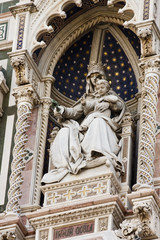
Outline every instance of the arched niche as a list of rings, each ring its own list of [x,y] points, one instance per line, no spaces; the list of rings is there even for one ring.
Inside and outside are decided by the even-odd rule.
[[[38,68],[44,76],[49,74],[54,76],[56,80],[53,87],[51,96],[61,104],[68,106],[70,106],[85,92],[85,77],[87,73],[87,65],[92,62],[97,62],[101,61],[106,64],[106,68],[107,76],[113,88],[123,99],[126,102],[129,109],[134,117],[137,115],[138,103],[136,96],[139,91],[141,91],[141,87],[138,81],[139,77],[139,73],[138,60],[140,56],[140,46],[138,38],[133,31],[124,29],[123,24],[128,19],[128,16],[123,16],[112,10],[107,10],[101,6],[97,6],[78,16],[67,24],[49,43],[42,56],[39,61]],[[72,66],[68,66],[67,57],[71,57],[71,51],[73,51],[74,46],[83,46],[83,42],[87,41],[88,36],[90,36],[89,46],[85,42],[84,46],[90,47],[85,49],[85,51],[90,51],[88,57],[82,62],[77,62],[75,55],[73,58],[74,70],[78,69],[78,64],[83,64],[84,67],[80,77],[78,78],[79,82],[75,79],[76,75],[69,76],[64,76],[64,65],[69,70]],[[48,137],[55,123],[51,115],[50,116],[48,128]],[[48,166],[47,161],[47,149],[49,148],[49,144],[47,140],[45,163],[45,168],[44,172],[47,171]],[[72,89],[75,89],[70,86],[78,86],[79,91],[76,89],[77,97],[72,95]],[[125,99],[125,89],[130,88],[130,94]],[[64,91],[67,84],[66,80],[69,80],[68,84],[70,92]],[[120,61],[120,57],[124,58],[124,62],[121,61],[119,66],[118,58]],[[75,54],[80,54],[77,48]],[[78,57],[84,59],[82,55]],[[112,68],[112,72],[108,71]],[[64,87],[64,89],[60,87],[60,85]],[[131,89],[133,93],[131,97]],[[131,74],[127,75],[129,71]],[[65,62],[63,62],[65,58]]]

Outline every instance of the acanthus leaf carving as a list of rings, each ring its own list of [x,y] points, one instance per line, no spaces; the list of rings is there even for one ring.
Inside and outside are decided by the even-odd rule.
[[[15,240],[16,238],[16,236],[14,232],[10,232],[6,231],[8,232],[2,233],[0,235],[0,240]]]
[[[157,54],[158,54],[158,33],[157,26],[151,21],[144,25],[143,24],[137,25],[137,36],[140,38],[141,44],[142,57],[146,57],[151,56]]]
[[[153,236],[155,235],[156,221],[155,213],[154,212],[152,206],[150,202],[139,202],[134,204],[133,211],[137,216],[140,220],[142,225],[142,231],[141,236],[146,238],[147,237]]]
[[[21,55],[23,56],[15,56],[11,58],[11,64],[13,67],[15,71],[16,77],[16,83],[17,85],[21,85],[29,83],[28,79],[26,78],[25,67],[26,67],[25,64],[26,66],[25,56]]]
[[[140,240],[141,238],[140,239],[140,234],[142,230],[142,225],[139,219],[131,219],[127,220],[124,220],[120,225],[120,229],[116,230],[115,231],[116,236],[120,239],[125,240]]]

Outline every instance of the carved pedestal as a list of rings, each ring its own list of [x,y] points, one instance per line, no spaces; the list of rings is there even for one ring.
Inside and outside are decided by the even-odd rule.
[[[96,168],[90,169],[85,169],[77,175],[69,174],[59,183],[50,184],[40,187],[44,195],[44,207],[40,210],[34,213],[26,214],[32,226],[36,231],[36,239],[52,239],[56,240],[61,239],[105,239],[117,239],[115,235],[110,231],[116,229],[117,229],[124,218],[124,214],[125,210],[118,196],[119,192],[121,189],[121,185],[114,172],[114,169],[110,166],[103,165]]]
[[[85,199],[86,200],[88,199],[93,200],[97,198],[97,196],[103,196],[114,195],[118,194],[121,189],[121,186],[117,178],[114,173],[114,168],[113,170],[111,166],[109,167],[105,166],[107,165],[103,165],[97,168],[95,173],[95,168],[83,170],[82,172],[76,175],[70,174],[69,174],[59,183],[49,184],[41,187],[41,189],[44,195],[44,207],[56,205],[56,206],[61,205],[67,204],[73,202],[78,202]]]

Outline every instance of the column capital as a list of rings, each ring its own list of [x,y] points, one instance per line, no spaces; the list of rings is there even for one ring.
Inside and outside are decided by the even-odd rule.
[[[159,40],[160,32],[157,26],[157,25],[154,20],[150,20],[146,21],[136,24],[136,28],[137,34],[140,39],[141,43],[141,47],[142,57],[152,56],[153,55],[158,54],[159,50]]]
[[[8,54],[10,58],[11,62],[11,64],[15,72],[16,78],[16,83],[18,86],[30,83],[32,83],[34,87],[38,89],[38,85],[40,84],[42,77],[39,71],[37,66],[30,55],[27,50],[24,50],[22,49]]]
[[[160,222],[159,214],[160,200],[155,190],[143,190],[129,194],[127,196],[133,207],[133,212],[137,219],[139,219],[141,224],[142,229],[141,233],[141,237],[144,239],[157,239],[160,235],[160,230],[159,226]]]
[[[19,104],[25,102],[30,103],[32,106],[35,102],[36,105],[39,101],[39,97],[32,84],[26,84],[28,85],[20,86],[18,87],[13,89],[13,95],[15,98],[16,103]]]
[[[142,84],[144,82],[145,78],[145,77],[147,74],[147,73],[151,74],[155,73],[160,76],[160,55],[155,55],[153,56],[142,58],[140,60],[139,66],[141,70],[141,75],[139,80]]]
[[[37,11],[37,9],[34,3],[30,1],[26,2],[26,1],[22,2],[21,2],[15,5],[16,6],[9,7],[9,9],[14,17],[18,14],[25,12],[30,12],[32,13]]]

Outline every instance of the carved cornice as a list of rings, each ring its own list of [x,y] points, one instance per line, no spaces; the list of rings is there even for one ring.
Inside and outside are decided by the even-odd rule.
[[[82,221],[95,218],[95,217],[99,217],[109,215],[114,215],[115,220],[117,224],[121,222],[123,218],[123,215],[120,209],[116,203],[114,202],[112,203],[111,203],[95,206],[86,207],[82,209],[66,211],[64,212],[46,215],[32,218],[28,215],[27,217],[28,217],[31,224],[35,229],[44,228],[50,226],[54,226],[54,227],[60,224],[62,225],[64,224],[66,224],[64,225],[73,223],[78,220],[78,221]]]
[[[18,14],[25,12],[29,12],[32,13],[37,11],[37,9],[33,2],[30,2],[30,3],[18,5],[11,7],[9,7],[9,9],[13,15],[14,17]]]

